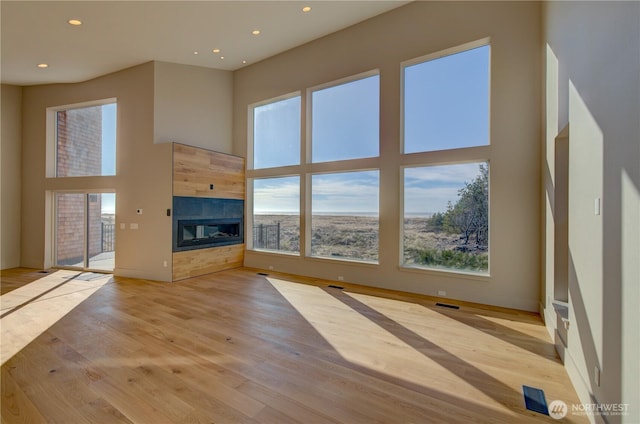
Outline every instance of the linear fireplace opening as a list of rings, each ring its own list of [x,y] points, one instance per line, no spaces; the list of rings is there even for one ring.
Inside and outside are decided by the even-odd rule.
[[[225,199],[182,197],[175,196],[174,200],[173,251],[180,251],[222,246],[244,243],[243,201],[235,199]]]
[[[210,219],[206,220],[178,220],[178,247],[196,246],[205,247],[217,246],[242,242],[242,222],[238,219]]]

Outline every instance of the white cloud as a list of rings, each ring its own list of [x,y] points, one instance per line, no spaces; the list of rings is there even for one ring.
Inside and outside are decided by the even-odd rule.
[[[472,182],[479,173],[479,163],[462,164],[437,166],[410,168],[405,168],[405,178],[433,182],[457,184],[461,185],[466,182]]]
[[[458,188],[454,187],[442,187],[426,188],[415,187],[405,190],[405,213],[427,213],[442,212],[446,211],[448,202],[455,203],[458,196]]]
[[[298,177],[287,177],[285,178],[263,179],[254,181],[254,211],[257,213],[291,212],[299,212],[299,181]]]

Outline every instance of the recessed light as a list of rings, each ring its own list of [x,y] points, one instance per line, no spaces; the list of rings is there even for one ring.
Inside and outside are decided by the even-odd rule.
[[[302,11],[306,13],[307,12],[311,11],[312,8],[310,6],[306,6],[302,8]]]
[[[248,61],[244,60],[243,59],[242,64],[246,64],[247,62]]]
[[[258,35],[262,32],[261,31],[256,29],[257,30],[253,30],[252,33],[254,35]]]
[[[198,51],[194,51],[193,53],[194,55],[198,55],[200,53]]]
[[[218,48],[216,48],[212,50],[214,54],[215,53],[220,53],[221,50]]]
[[[41,63],[36,66],[39,68],[47,68],[49,65],[45,63]]]
[[[81,21],[77,19],[70,19],[69,21],[68,19],[68,24],[75,26],[77,26],[82,25],[82,21]]]
[[[223,56],[221,56],[220,59],[225,59],[225,57]]]

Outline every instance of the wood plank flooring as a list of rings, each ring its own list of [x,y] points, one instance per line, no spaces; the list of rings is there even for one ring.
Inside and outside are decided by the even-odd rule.
[[[331,282],[280,274],[259,275],[257,270],[241,268],[171,283],[111,277],[95,291],[96,279],[85,282],[91,295],[61,317],[57,317],[27,345],[10,358],[2,358],[1,379],[2,423],[273,423],[531,423],[559,421],[525,409],[521,385],[543,388],[548,402],[561,399],[569,405],[579,402],[543,325],[535,314],[458,302],[460,310],[435,306],[435,298],[342,284],[344,290],[328,287]],[[26,269],[2,270],[2,344],[11,343],[11,334],[23,331],[30,321],[17,319],[27,308],[39,308],[46,315],[49,301],[61,302],[83,290],[81,277],[71,278],[75,289],[38,295],[15,306],[4,297],[49,275]],[[569,415],[562,422],[587,423],[586,418]],[[13,316],[12,328],[5,328],[5,318]]]

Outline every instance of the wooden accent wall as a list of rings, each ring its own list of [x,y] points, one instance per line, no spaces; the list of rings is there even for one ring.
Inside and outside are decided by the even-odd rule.
[[[173,148],[173,196],[179,196],[236,199],[245,199],[245,165],[244,158],[190,146],[174,143]],[[172,254],[172,281],[243,266],[245,244],[240,244],[176,252]],[[212,183],[214,188],[209,188]]]
[[[240,267],[243,265],[245,244],[234,245],[192,250],[173,253],[173,281],[197,276],[228,269]]]
[[[173,154],[173,195],[178,196],[222,198],[244,199],[245,195],[244,166],[244,158],[211,151],[205,149],[174,143]],[[214,184],[214,188],[210,189],[210,184]]]

